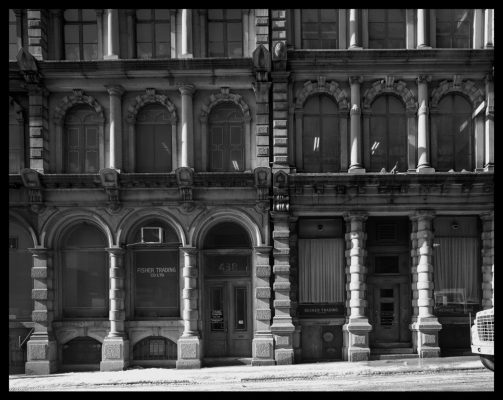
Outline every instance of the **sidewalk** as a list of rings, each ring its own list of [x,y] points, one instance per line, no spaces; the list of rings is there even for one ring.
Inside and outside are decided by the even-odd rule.
[[[55,391],[76,386],[96,387],[103,385],[150,384],[181,384],[188,385],[208,382],[217,383],[246,382],[256,381],[306,379],[320,378],[327,379],[339,377],[361,375],[374,375],[433,372],[484,369],[478,356],[453,357],[420,359],[403,359],[357,362],[332,362],[254,367],[247,365],[214,367],[189,370],[150,368],[111,372],[72,372],[33,376],[25,375],[9,375],[9,390],[14,391],[46,389]]]

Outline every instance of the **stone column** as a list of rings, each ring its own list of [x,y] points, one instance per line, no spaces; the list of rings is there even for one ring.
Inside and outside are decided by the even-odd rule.
[[[182,9],[182,23],[181,30],[182,28],[181,35],[182,39],[181,44],[181,51],[180,58],[193,58],[192,41],[192,9]]]
[[[482,223],[482,251],[481,249],[482,257],[482,306],[484,310],[494,306],[494,283],[493,279],[494,257],[494,211],[483,213],[480,216]]]
[[[484,29],[483,25],[484,21],[484,15],[483,17],[484,9],[474,9],[473,33],[473,49],[480,49],[484,48]]]
[[[182,167],[193,167],[193,110],[192,97],[195,90],[195,86],[188,84],[179,84],[179,90],[181,94],[181,139],[179,145],[181,149],[181,158],[179,166]]]
[[[53,332],[52,323],[54,316],[53,311],[54,303],[53,280],[52,258],[51,251],[43,247],[29,248],[33,255],[33,266],[31,272],[31,276],[33,279],[32,299],[34,300],[34,308],[32,314],[32,320],[34,324],[34,330],[30,338],[27,343],[27,361],[25,365],[25,373],[28,375],[44,375],[52,373],[56,371],[58,367],[57,356],[57,344]]]
[[[202,356],[201,351],[200,334],[198,328],[199,313],[198,300],[198,287],[197,289],[198,273],[197,262],[198,250],[194,247],[186,246],[180,248],[184,257],[183,276],[184,280],[183,297],[183,311],[184,331],[177,344],[178,350],[178,357],[176,363],[176,369],[192,369],[201,367],[201,360]]]
[[[428,103],[428,82],[432,78],[428,76],[420,76],[417,78],[418,88],[418,101],[419,105],[418,114],[418,131],[417,150],[418,158],[417,173],[432,173],[436,171],[431,167],[429,153],[430,153],[429,132],[429,125],[428,116],[429,112]]]
[[[351,76],[349,80],[351,88],[350,130],[350,164],[348,172],[353,173],[365,173],[361,160],[361,145],[362,141],[361,124],[360,90],[360,85],[362,82],[362,77],[358,76]]]
[[[346,224],[350,224],[350,232],[346,236],[346,243],[350,243],[349,254],[350,263],[349,268],[350,279],[349,286],[350,295],[349,304],[349,317],[343,327],[343,359],[349,361],[363,361],[368,360],[370,356],[369,339],[369,333],[372,329],[365,314],[365,310],[367,306],[366,293],[366,284],[365,284],[367,269],[365,266],[365,260],[366,252],[365,247],[366,235],[364,225],[367,218],[366,214],[362,212],[349,212],[345,217]]]
[[[261,43],[268,51],[272,50],[269,47],[269,9],[255,9],[255,15],[256,46],[257,48]]]
[[[119,33],[117,9],[107,9],[107,22],[108,26],[107,33],[107,53],[104,57],[104,59],[118,59],[119,57],[118,55],[119,51],[118,46]]]
[[[272,248],[269,246],[254,246],[255,254],[255,267],[256,271],[255,282],[255,323],[256,329],[254,333],[252,352],[252,366],[271,365],[275,365],[274,354],[274,341],[271,330],[271,312],[270,303],[271,295],[270,278],[271,274],[270,257]]]
[[[432,279],[433,273],[432,257],[433,253],[433,242],[432,221],[434,217],[434,212],[427,210],[419,210],[412,218],[417,220],[417,250],[418,262],[417,269],[418,315],[416,321],[411,324],[412,335],[418,355],[422,358],[431,357],[438,357],[440,354],[440,349],[438,343],[438,333],[442,327],[438,320],[433,314],[433,309],[434,303],[433,292],[434,284]]]
[[[40,173],[47,173],[49,169],[49,145],[48,98],[49,92],[43,87],[34,83],[27,83],[29,99],[29,167]]]
[[[273,150],[273,172],[282,169],[289,172],[288,138],[288,79],[291,72],[285,71],[279,71],[277,72],[271,72],[273,95]]]
[[[493,48],[494,46],[494,33],[493,28],[494,30],[493,23],[494,23],[493,18],[493,9],[485,9],[484,18],[484,48]]]
[[[124,92],[123,87],[119,85],[107,85],[106,88],[110,96],[110,114],[109,133],[110,131],[109,140],[109,168],[120,170],[122,167],[122,114],[121,97]]]
[[[492,75],[486,75],[486,102],[485,135],[485,161],[484,170],[490,172],[494,171],[494,84],[493,80]]]
[[[273,287],[274,295],[274,299],[273,303],[275,311],[271,328],[275,341],[275,359],[277,364],[294,364],[293,336],[294,328],[290,311],[291,305],[290,293],[291,285],[290,281],[289,246],[289,216],[287,212],[271,212],[271,215],[274,228],[273,233],[274,246],[273,253],[274,263],[273,267],[274,279]]]
[[[417,229],[418,225],[417,222],[417,218],[410,216],[411,222],[412,227],[411,228],[410,241],[411,239],[411,251],[410,253],[412,261],[411,272],[411,280],[412,302],[412,309],[411,324],[409,327],[412,331],[412,325],[417,321],[418,313],[418,297],[417,282],[418,278],[417,273],[418,258],[417,243]],[[416,341],[417,337],[416,335],[412,335],[412,339],[413,351],[417,353],[417,345]]]
[[[431,48],[428,38],[428,31],[427,27],[428,27],[427,21],[429,17],[428,13],[426,9],[417,9],[417,49]]]
[[[112,247],[106,249],[109,254],[109,297],[110,307],[109,312],[110,330],[102,345],[102,359],[100,366],[100,371],[111,371],[124,370],[129,364],[129,341],[124,330],[125,310],[124,299],[125,295],[124,290],[124,265],[123,261],[125,250],[120,247]]]
[[[359,29],[359,22],[358,9],[350,9],[349,12],[349,49],[362,49],[361,44],[361,39]]]
[[[269,167],[269,97],[271,82],[257,81],[253,87],[255,94],[257,106],[255,131],[256,137],[256,163],[257,167]],[[275,129],[277,137],[286,136],[286,127],[284,128],[279,128]],[[282,96],[286,99],[286,92]]]

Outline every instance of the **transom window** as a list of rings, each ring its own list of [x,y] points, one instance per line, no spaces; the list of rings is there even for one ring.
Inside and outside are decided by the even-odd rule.
[[[472,32],[473,10],[467,9],[435,9],[436,19],[436,48],[472,48]]]
[[[171,37],[170,24],[170,9],[136,9],[136,32],[137,58],[169,58],[171,54],[170,35]]]
[[[394,168],[397,171],[407,171],[407,141],[406,118],[405,108],[403,104],[399,99],[392,95],[383,95],[378,97],[372,104],[372,113],[370,119],[370,171],[374,172],[378,172],[384,169],[389,172]]]
[[[369,48],[374,49],[392,49],[405,48],[405,31],[406,27],[405,18],[405,9],[368,9],[368,24]]]
[[[340,145],[338,115],[337,117],[338,109],[336,103],[326,95],[316,95],[309,98],[305,104],[303,114],[303,132],[302,137],[303,170],[307,172],[338,172],[340,168],[339,156],[340,152]]]
[[[90,107],[86,105],[73,107],[66,115],[65,120],[65,169],[67,173],[95,173],[99,171],[99,120],[94,110]]]
[[[243,38],[242,13],[242,9],[208,9],[208,53],[210,57],[243,57]]]
[[[435,167],[437,171],[448,171],[452,169],[456,171],[467,170],[473,170],[473,143],[472,108],[470,103],[462,96],[458,94],[448,94],[438,103],[438,112],[432,114],[431,120],[433,127],[432,138],[435,143],[432,147],[436,154],[436,165]]]
[[[302,34],[302,48],[307,49],[338,49],[338,9],[302,9],[301,12]]]
[[[64,11],[64,32],[65,54],[65,59],[70,60],[94,60],[98,59],[98,46],[97,23],[97,17],[95,9],[68,9]]]
[[[223,103],[215,107],[211,112],[209,119],[209,171],[216,172],[244,171],[245,167],[245,144],[244,121],[243,113],[239,107],[232,103]]]

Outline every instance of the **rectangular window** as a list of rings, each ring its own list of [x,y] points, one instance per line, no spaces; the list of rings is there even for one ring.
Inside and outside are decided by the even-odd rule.
[[[208,53],[210,57],[243,57],[243,36],[242,13],[240,9],[210,9],[208,12]]]
[[[234,287],[235,291],[234,295],[235,299],[235,312],[234,319],[235,317],[234,326],[235,330],[247,330],[247,291],[246,287]]]
[[[369,9],[368,14],[368,26],[369,48],[376,49],[392,49],[405,48],[405,9]]]
[[[303,9],[301,12],[301,30],[302,48],[309,49],[338,49],[338,9]]]
[[[471,48],[472,44],[473,10],[471,9],[438,9],[435,11],[436,19],[436,48]]]

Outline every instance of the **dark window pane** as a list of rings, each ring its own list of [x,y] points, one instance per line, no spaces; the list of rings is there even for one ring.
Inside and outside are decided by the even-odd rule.
[[[98,341],[89,337],[79,337],[70,341],[62,346],[62,364],[99,364],[101,360],[102,344]]]
[[[97,17],[96,11],[93,9],[82,9],[82,20],[85,21],[96,21]]]
[[[369,22],[384,22],[385,20],[385,14],[386,10],[384,9],[369,9],[368,12],[368,18]]]
[[[16,17],[14,11],[11,9],[9,9],[9,22],[16,22]]]
[[[98,152],[96,151],[86,151],[85,156],[86,156],[85,163],[86,163],[85,170],[84,172],[89,173],[94,173],[98,172],[99,168],[98,156]]]
[[[66,9],[64,12],[64,19],[67,21],[77,21],[79,20],[78,13],[78,9]]]
[[[83,25],[83,43],[87,43],[88,44],[93,43],[97,43],[97,26],[93,24],[89,25]]]
[[[9,44],[9,59],[11,60],[15,60],[18,52],[18,48],[17,44]]]
[[[151,20],[152,18],[152,10],[150,9],[137,9],[136,12],[136,16],[137,20]]]
[[[221,9],[208,9],[208,19],[212,20],[215,19],[223,19],[223,10]]]
[[[98,53],[97,44],[84,44],[83,47],[84,56],[84,60],[94,60],[98,59]]]
[[[138,58],[152,58],[153,55],[152,50],[152,44],[150,43],[138,43],[137,46],[137,52]]]
[[[242,49],[242,42],[229,42],[228,45],[228,56],[231,57],[242,57],[243,52]]]
[[[302,20],[304,22],[318,22],[318,14],[319,10],[315,9],[303,9],[301,10]]]
[[[157,23],[155,26],[155,31],[156,41],[157,43],[162,42],[169,42],[171,33],[170,30],[170,25],[167,23]]]
[[[209,45],[209,56],[212,57],[223,57],[224,55],[224,50],[223,43],[221,42],[210,42]]]
[[[155,19],[158,20],[169,20],[170,18],[170,13],[169,9],[155,9]]]
[[[211,22],[208,24],[209,34],[209,40],[212,41],[223,41],[223,23],[217,22]]]
[[[15,24],[13,25],[9,25],[9,43],[13,43],[16,44],[17,42],[17,28]]]
[[[137,41],[142,43],[147,42],[151,42],[152,40],[152,29],[150,24],[147,24],[143,23],[141,24],[137,24],[137,29],[136,33],[137,37]]]
[[[228,23],[227,26],[227,36],[228,40],[237,41],[241,40],[243,32],[242,29],[242,24],[240,23]]]
[[[320,14],[321,16],[321,21],[334,21],[334,24],[337,20],[338,18],[338,10],[332,9],[323,9]]]
[[[401,22],[405,21],[405,10],[403,9],[389,9],[388,12],[388,22],[396,22],[400,21]]]
[[[157,43],[156,46],[156,57],[159,58],[169,58],[171,54],[171,50],[170,43]]]
[[[68,44],[78,44],[79,42],[79,26],[77,25],[65,25],[64,30],[65,43]]]
[[[242,10],[240,9],[226,9],[226,16],[228,20],[240,20],[242,17]]]
[[[235,327],[235,330],[247,330],[247,298],[246,300],[247,293],[247,289],[244,287],[235,287],[235,319],[234,323]]]

